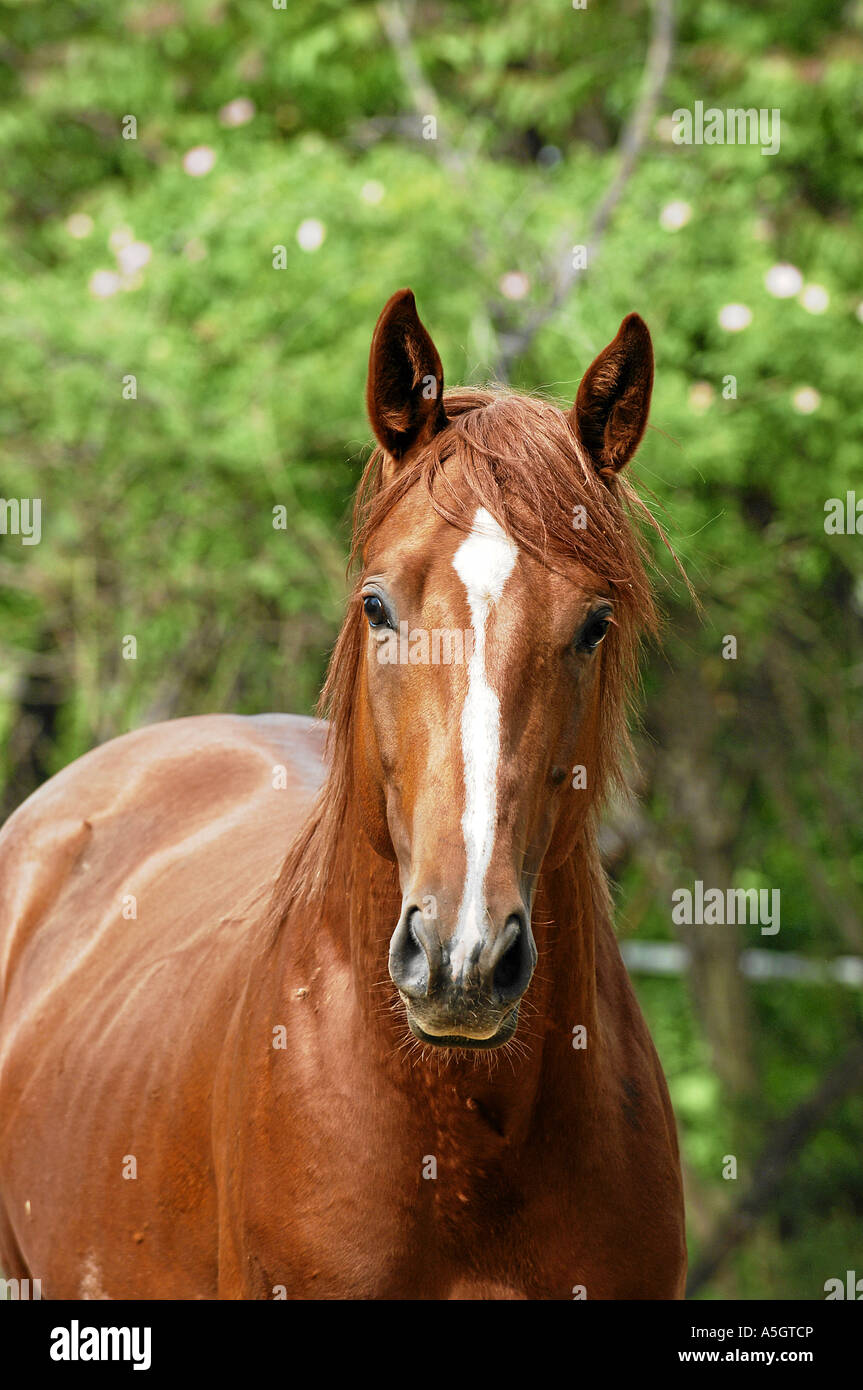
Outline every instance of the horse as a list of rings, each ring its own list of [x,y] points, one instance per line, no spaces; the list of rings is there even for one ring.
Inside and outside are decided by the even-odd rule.
[[[628,719],[641,639],[657,626],[641,503],[622,471],[644,435],[653,383],[653,348],[645,322],[632,313],[585,373],[571,409],[500,387],[445,390],[440,357],[407,288],[386,303],[371,339],[366,405],[376,440],[356,496],[353,549],[355,578],[322,693],[321,717],[207,715],[144,727],[92,750],[47,782],[14,812],[0,837],[0,1260],[7,1277],[40,1279],[46,1299],[671,1299],[683,1297],[686,1263],[682,1187],[676,1127],[663,1072],[619,952],[598,844],[599,809],[626,764]]]

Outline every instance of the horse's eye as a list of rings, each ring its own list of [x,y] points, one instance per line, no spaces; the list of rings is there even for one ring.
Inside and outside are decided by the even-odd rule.
[[[605,636],[612,620],[609,612],[601,611],[592,615],[585,624],[576,641],[576,651],[590,653],[597,648]]]
[[[384,627],[388,625],[387,613],[380,598],[375,595],[367,595],[363,601],[364,611],[372,628]]]

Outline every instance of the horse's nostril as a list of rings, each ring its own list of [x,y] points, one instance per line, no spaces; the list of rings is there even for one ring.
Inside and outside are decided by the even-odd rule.
[[[417,921],[421,919],[420,909],[412,908],[408,915],[408,933],[411,941],[417,950],[425,954],[425,949],[416,929]]]
[[[512,939],[495,966],[492,983],[494,994],[501,1000],[518,998],[526,989],[533,971],[534,958],[530,929],[518,915],[511,915],[507,920],[505,931]]]
[[[389,969],[391,977],[400,990],[410,997],[418,998],[428,993],[431,972],[432,948],[423,930],[422,914],[415,906],[407,911],[391,939],[389,958]]]
[[[496,991],[505,990],[512,986],[518,976],[520,959],[519,943],[520,931],[518,936],[507,949],[496,965],[493,978],[494,987]]]

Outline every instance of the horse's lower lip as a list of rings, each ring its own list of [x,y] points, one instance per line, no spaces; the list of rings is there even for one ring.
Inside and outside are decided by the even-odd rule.
[[[412,1033],[422,1042],[438,1047],[472,1049],[492,1049],[500,1046],[509,1041],[515,1033],[518,1019],[518,1006],[516,1005],[504,1018],[495,1032],[487,1037],[470,1036],[456,1033],[446,1034],[426,1032],[412,1015],[410,1007],[406,1006],[407,1020]]]

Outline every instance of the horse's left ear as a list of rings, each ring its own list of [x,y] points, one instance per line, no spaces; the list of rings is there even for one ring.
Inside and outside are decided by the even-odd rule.
[[[430,336],[419,318],[413,293],[410,289],[402,289],[392,296],[381,313],[374,332],[370,352],[366,399],[370,422],[377,438],[397,467],[412,452],[427,443],[448,424],[443,403],[443,373],[440,358]]]
[[[636,451],[647,424],[654,374],[653,350],[649,331],[643,320],[634,312],[624,319],[614,340],[599,354],[583,377],[569,417],[574,431],[600,475],[609,478],[622,469]]]

